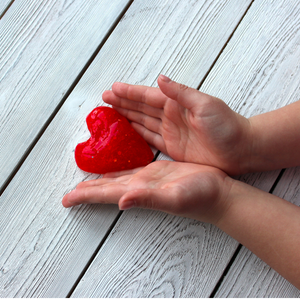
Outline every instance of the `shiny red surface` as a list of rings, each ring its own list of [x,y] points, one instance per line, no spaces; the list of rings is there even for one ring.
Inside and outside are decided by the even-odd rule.
[[[110,172],[125,170],[147,165],[152,161],[154,156],[149,146],[146,142],[131,126],[127,119],[121,115],[114,109],[107,107],[97,107],[87,116],[86,120],[88,128],[91,134],[91,138],[84,142],[77,145],[75,151],[75,159],[79,168],[87,172],[102,174]]]

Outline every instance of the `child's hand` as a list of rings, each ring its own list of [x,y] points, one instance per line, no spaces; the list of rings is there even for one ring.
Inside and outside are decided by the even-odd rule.
[[[152,163],[144,168],[107,174],[101,179],[94,180],[80,183],[77,188],[65,196],[62,202],[65,207],[69,207],[84,203],[112,203],[119,204],[120,209],[124,210],[133,207],[138,207],[159,210],[172,214],[192,218],[211,223],[216,223],[221,217],[227,205],[226,198],[229,193],[233,180],[224,173],[216,168],[194,164],[173,162],[169,161],[157,161]]]
[[[129,85],[122,83],[115,83],[110,91],[103,92],[103,99],[106,103],[110,104],[123,115],[132,121],[132,125],[141,136],[148,142],[177,161],[205,164],[219,168],[231,175],[246,173],[247,169],[244,165],[248,160],[252,146],[252,139],[250,122],[245,118],[231,110],[223,101],[194,89],[187,87],[170,80],[161,74],[158,80],[159,88]]]
[[[132,125],[141,136],[148,142],[177,161],[197,163],[213,166],[221,169],[230,175],[234,175],[252,172],[272,170],[300,165],[300,157],[299,153],[300,141],[299,135],[300,121],[299,115],[300,107],[300,100],[282,108],[247,119],[233,111],[221,100],[175,82],[162,75],[158,79],[159,88],[130,85],[122,83],[115,83],[110,91],[103,92],[103,100],[111,105],[127,118],[132,121]]]
[[[230,235],[267,263],[298,288],[300,288],[300,273],[299,269],[300,259],[299,251],[300,239],[299,231],[300,225],[300,208],[271,194],[259,190],[246,184],[231,178],[221,171],[215,168],[201,165],[166,161],[156,161],[145,168],[108,174],[104,178],[80,183],[75,190],[66,195],[63,199],[63,206],[69,207],[83,203],[118,203],[121,210],[137,207],[159,210],[176,215],[188,217],[213,224]]]

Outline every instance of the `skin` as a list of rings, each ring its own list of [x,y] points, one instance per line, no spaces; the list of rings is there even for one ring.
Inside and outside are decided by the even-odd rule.
[[[229,191],[233,180],[219,169],[207,166],[187,163],[180,163],[168,161],[156,161],[143,168],[113,173],[107,173],[100,179],[83,182],[78,185],[75,190],[64,197],[62,202],[65,207],[69,207],[77,204],[88,203],[113,203],[118,204],[121,210],[137,207],[159,210],[176,215],[188,217],[209,222],[220,217],[218,211],[222,212],[224,210],[219,199],[224,199]]]
[[[300,256],[299,252],[300,240],[299,227],[300,229],[300,208],[294,204],[275,196],[238,181],[235,181],[228,198],[228,208],[219,221],[215,225],[238,241],[259,257],[296,287],[300,290]]]
[[[300,147],[300,136],[299,132],[300,124],[300,100],[280,109],[253,117],[248,119],[231,110],[222,100],[175,82],[160,74],[158,81],[159,88],[116,83],[112,87],[112,91],[104,91],[103,100],[112,106],[131,121],[134,128],[147,142],[177,161],[196,163],[216,167],[231,175],[235,175],[253,172],[272,170],[300,165],[300,154],[296,149]]]
[[[298,288],[300,288],[300,257],[299,253],[300,237],[299,233],[300,223],[300,208],[288,202],[273,195],[266,193],[239,181],[233,179],[217,168],[195,164],[166,161],[155,161],[144,168],[128,171],[106,174],[103,178],[80,183],[75,190],[64,196],[62,203],[65,207],[69,207],[80,204],[107,203],[119,204],[119,209],[124,210],[136,207],[158,210],[171,214],[195,219],[213,224],[237,240],[249,249]]]
[[[299,248],[300,208],[284,200],[236,180],[228,176],[250,172],[269,170],[300,165],[300,130],[300,101],[274,111],[247,119],[231,110],[223,101],[177,83],[161,75],[158,79],[159,88],[154,88],[117,83],[113,84],[112,91],[103,92],[103,100],[111,105],[132,122],[132,126],[144,137],[146,141],[177,161],[156,161],[143,168],[128,171],[106,174],[100,179],[80,183],[75,190],[64,196],[62,203],[66,208],[79,204],[114,203],[122,210],[138,207],[163,211],[175,215],[187,217],[214,224],[248,248],[293,284],[300,289],[300,256]]]
[[[158,79],[159,88],[140,86],[135,86],[122,83],[115,83],[112,87],[112,91],[103,92],[103,100],[130,120],[133,127],[148,143],[153,145],[159,150],[167,154],[176,161],[189,162],[213,166],[221,169],[231,175],[245,173],[241,166],[251,149],[251,136],[250,123],[247,119],[231,110],[222,100],[200,92],[196,90],[167,79],[161,75]]]

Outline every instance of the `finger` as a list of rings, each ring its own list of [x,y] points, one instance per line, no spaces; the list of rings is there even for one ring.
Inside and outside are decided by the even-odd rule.
[[[124,179],[126,180],[128,175],[128,177],[138,172],[144,168],[145,167],[141,167],[137,168],[129,170],[120,171],[107,173],[103,175],[103,178],[112,179],[116,179],[121,178],[119,179]]]
[[[137,123],[132,122],[131,125],[137,132],[140,135],[146,140],[146,142],[152,145],[159,150],[165,153],[166,154],[168,154],[167,151],[165,143],[163,138],[160,134],[156,133]]]
[[[135,101],[144,103],[157,108],[163,108],[168,98],[157,88],[144,86],[124,84],[126,83],[123,83],[117,82],[113,84],[112,88],[112,92],[116,95],[122,98],[124,98]]]
[[[111,184],[109,185],[97,186],[93,186],[79,189],[75,189],[63,197],[62,204],[66,208],[81,204],[93,204],[97,203],[108,204],[110,203],[117,204],[122,195],[126,193],[127,189],[126,185],[120,184]]]
[[[168,213],[172,213],[177,210],[174,207],[176,201],[173,201],[174,198],[168,189],[139,189],[137,190],[133,190],[126,193],[122,196],[119,202],[119,210],[126,210],[135,207],[163,211]]]
[[[128,171],[128,175],[126,174],[125,173],[122,177],[121,174],[119,177],[115,176],[116,177],[103,176],[102,178],[93,180],[84,181],[79,183],[76,187],[76,189],[83,189],[88,187],[97,186],[102,186],[108,184],[119,183],[123,183],[125,184],[131,175],[130,176]],[[111,173],[106,173],[109,174]]]
[[[158,79],[158,84],[162,93],[163,93],[168,97],[174,100],[175,100],[184,107],[190,110],[191,110],[197,105],[199,105],[199,101],[205,100],[210,96],[199,91],[195,89],[188,87],[187,86],[176,82],[163,75],[160,75]]]
[[[144,126],[145,127],[149,130],[153,131],[153,132],[161,134],[162,124],[162,123],[161,119],[151,117],[143,113],[142,113],[121,108],[113,107],[115,109],[121,114],[130,120],[134,122]]]
[[[102,97],[104,102],[113,106],[115,109],[118,108],[126,109],[128,111],[137,111],[143,113],[148,116],[150,116],[156,118],[160,118],[163,112],[162,108],[157,108],[144,103],[131,100],[124,98],[122,98],[116,95],[111,91],[107,91],[103,93]],[[119,111],[121,114],[128,118],[130,117],[126,115],[125,116],[124,112]]]
[[[79,183],[76,187],[76,189],[80,189],[95,186],[101,186],[106,184],[117,183],[121,183],[126,184],[131,177],[136,173],[145,167],[140,167],[133,169],[107,173],[103,175],[103,177],[98,179],[85,181]]]

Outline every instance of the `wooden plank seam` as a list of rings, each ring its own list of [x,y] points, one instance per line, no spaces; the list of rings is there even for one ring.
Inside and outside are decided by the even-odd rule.
[[[121,216],[124,211],[120,211],[120,212],[117,216],[104,237],[97,248],[85,267],[67,296],[67,298],[71,298],[74,291],[96,257],[102,246],[107,238],[114,228]],[[208,70],[198,85],[197,90],[199,90],[210,72],[213,68],[216,63],[229,42],[240,24],[250,8],[254,0],[252,0],[250,4],[235,27],[217,56]],[[242,246],[240,243],[237,248],[227,266],[219,280],[216,285],[209,298],[213,298],[222,282],[224,277],[226,275],[238,254]],[[154,157],[152,162],[156,161],[161,151],[157,151]],[[134,1],[132,0],[131,3]]]
[[[222,49],[221,49],[219,53],[216,57],[211,66],[207,72],[202,79],[197,88],[199,90],[205,81],[211,71],[220,57],[223,52],[232,38],[237,29],[248,12],[252,5],[255,0],[252,0],[248,7],[245,11],[240,20],[237,24],[236,26],[229,37],[228,38]]]
[[[93,262],[101,248],[105,242],[107,238],[115,227],[115,226],[123,213],[123,211],[120,211],[119,213],[108,229],[105,235],[101,241],[93,254],[90,259],[87,263],[85,267],[80,274],[77,279],[70,291],[66,297],[67,298],[71,298],[73,293],[81,280],[82,279],[89,268],[90,266]],[[152,162],[156,161],[160,153],[160,151],[157,151],[152,161]]]
[[[134,0],[130,0],[125,7],[113,24],[101,42],[92,55],[83,68],[69,88],[57,106],[48,119],[44,124],[41,129],[33,140],[29,147],[27,149],[24,154],[11,173],[7,178],[3,185],[0,189],[0,197],[4,191],[12,180],[27,158],[30,153],[46,130],[61,108],[80,80],[94,60],[107,40],[114,30]]]
[[[219,280],[211,294],[209,298],[214,298],[219,289],[223,282],[226,276],[232,267],[232,266],[243,246],[242,244],[239,244],[231,259],[228,264]],[[271,194],[273,194],[273,192],[278,184],[284,173],[286,169],[282,169],[271,188],[269,192]]]
[[[0,12],[1,13],[0,16],[0,21],[2,19],[5,14],[9,9],[13,3],[14,1],[15,0],[11,0],[8,4],[7,2],[7,6],[3,9],[2,13]]]

